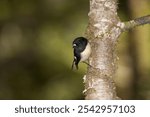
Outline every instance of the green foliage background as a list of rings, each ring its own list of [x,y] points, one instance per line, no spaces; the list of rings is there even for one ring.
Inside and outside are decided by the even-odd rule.
[[[84,36],[84,32],[88,22],[89,1],[83,0],[10,0],[0,0],[0,99],[84,99],[82,92],[84,89],[83,80],[82,78],[86,71],[86,65],[80,63],[78,71],[71,71],[71,66],[73,58],[72,48],[71,44],[72,44],[73,39],[79,36]],[[131,95],[132,92],[126,92],[130,89],[133,89],[133,87],[129,87],[128,84],[132,85],[134,83],[129,82],[135,76],[129,75],[123,75],[127,73],[133,72],[129,62],[131,58],[130,54],[128,54],[128,42],[129,42],[127,33],[124,33],[121,37],[121,41],[119,41],[118,53],[121,59],[119,62],[118,79],[116,79],[117,84],[118,88],[118,92],[121,97],[125,99],[135,99]],[[150,71],[147,71],[148,74],[146,80],[146,85],[140,85],[137,90],[141,92],[136,93],[140,98],[138,99],[150,99],[150,85],[149,87],[150,79]],[[119,15],[123,21],[130,19],[129,16],[129,11],[126,10],[128,7],[127,1],[119,1]],[[121,79],[124,76],[128,77],[126,81]],[[146,70],[150,70],[149,66]],[[150,61],[148,61],[149,65],[150,67]],[[123,69],[120,68],[125,68],[125,72]]]

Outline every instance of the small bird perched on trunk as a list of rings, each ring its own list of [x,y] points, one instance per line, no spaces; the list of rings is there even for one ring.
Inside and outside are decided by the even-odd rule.
[[[89,57],[91,53],[91,47],[89,42],[88,39],[87,39],[83,37],[79,37],[75,39],[72,44],[74,51],[74,59],[72,65],[72,69],[73,69],[75,64],[77,70],[78,68],[78,66],[79,62],[83,62],[87,64],[88,66],[89,64],[85,62]]]

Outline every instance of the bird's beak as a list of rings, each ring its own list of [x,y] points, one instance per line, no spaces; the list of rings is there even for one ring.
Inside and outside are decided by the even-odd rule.
[[[76,44],[73,44],[73,48],[76,47]]]

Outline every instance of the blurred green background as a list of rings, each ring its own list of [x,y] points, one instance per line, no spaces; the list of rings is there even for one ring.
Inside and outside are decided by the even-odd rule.
[[[72,43],[73,39],[79,36],[83,36],[88,22],[89,0],[15,0],[0,0],[0,99],[84,99],[82,92],[84,89],[83,76],[86,72],[86,65],[81,63],[78,71],[71,71],[71,66],[73,58],[72,47]],[[115,80],[116,82],[118,95],[123,99],[150,99],[150,56],[149,52],[150,48],[150,25],[145,25],[124,33],[120,37],[117,48],[117,52],[120,59],[118,62],[118,68]],[[150,8],[150,0],[120,0],[118,6],[118,14],[123,22],[138,17],[149,14]]]

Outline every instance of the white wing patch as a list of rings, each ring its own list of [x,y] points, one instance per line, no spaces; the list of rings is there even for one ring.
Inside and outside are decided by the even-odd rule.
[[[75,61],[77,59],[75,55],[74,57]]]

